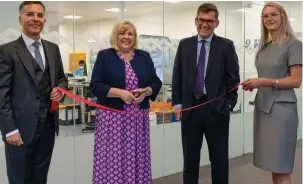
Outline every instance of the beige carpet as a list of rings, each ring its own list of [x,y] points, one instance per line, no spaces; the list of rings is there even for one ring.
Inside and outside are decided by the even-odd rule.
[[[252,165],[252,154],[250,154],[235,158],[230,160],[230,180],[229,184],[272,184],[271,178],[271,174],[256,168]],[[292,176],[292,184],[302,184],[302,143],[300,140],[297,145],[297,148],[295,162],[294,172]],[[177,174],[171,175],[160,179],[154,180],[152,184],[182,184],[182,172]],[[201,167],[200,172],[200,180],[199,184],[211,184],[210,171],[210,165],[203,167]]]

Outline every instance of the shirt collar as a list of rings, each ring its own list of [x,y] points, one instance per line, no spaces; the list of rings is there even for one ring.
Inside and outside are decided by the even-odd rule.
[[[201,42],[203,40],[209,43],[212,41],[213,35],[212,33],[208,38],[205,39],[203,38],[198,34],[198,42]]]
[[[31,38],[27,36],[23,33],[22,32],[22,36],[25,43],[27,47],[32,45],[36,40],[34,40]],[[41,38],[39,38],[38,42],[42,45]]]

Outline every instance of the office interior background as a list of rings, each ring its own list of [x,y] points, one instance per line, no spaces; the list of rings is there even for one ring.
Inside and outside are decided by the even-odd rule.
[[[90,100],[94,100],[87,87],[98,50],[110,47],[109,40],[110,34],[115,23],[122,18],[134,23],[137,28],[139,39],[139,47],[149,52],[154,62],[157,73],[164,85],[155,103],[151,103],[150,116],[152,175],[154,179],[181,172],[183,165],[180,122],[174,117],[171,104],[171,82],[174,59],[179,41],[183,38],[197,34],[194,22],[197,10],[202,1],[191,2],[187,1],[136,1],[91,2],[75,1],[58,2],[54,1],[45,1],[47,21],[42,35],[44,39],[57,43],[60,48],[65,72],[69,78],[70,90]],[[94,108],[85,105],[67,98],[60,108],[60,118],[62,122],[60,129],[60,134],[56,141],[52,162],[49,174],[49,184],[62,183],[68,184],[73,183],[81,184],[86,183],[91,183],[92,172],[94,133],[93,135]],[[213,3],[218,7],[220,23],[214,34],[228,38],[234,41],[239,60],[241,81],[251,77],[258,77],[254,64],[254,59],[260,38],[261,12],[265,1],[214,1]],[[254,98],[257,91],[249,92],[238,89],[238,103],[231,114],[230,127],[230,134],[229,157],[233,158],[253,152],[253,120]],[[0,2],[0,45],[18,38],[21,33],[21,27],[18,22],[18,9],[20,2]],[[302,41],[302,1],[282,1],[281,3],[286,9],[297,38]],[[6,184],[6,176],[4,150],[4,145],[0,141],[0,178],[2,184]],[[86,64],[87,77],[82,78],[72,76],[73,71],[77,66],[80,59],[85,60]],[[302,89],[296,89],[298,100],[300,123],[298,135],[298,140],[302,139]],[[204,140],[201,157],[201,166],[209,164],[207,145]]]

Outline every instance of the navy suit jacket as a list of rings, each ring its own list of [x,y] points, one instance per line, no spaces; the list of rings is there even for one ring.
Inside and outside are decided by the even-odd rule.
[[[125,64],[116,53],[115,49],[109,48],[99,52],[92,72],[91,84],[90,85],[92,93],[97,97],[97,103],[115,109],[122,110],[125,103],[121,98],[115,98],[107,97],[109,91],[111,87],[122,89],[125,89]],[[135,49],[135,55],[133,59],[130,63],[135,72],[138,79],[138,88],[152,87],[153,93],[151,96],[145,98],[140,104],[140,108],[145,109],[149,108],[149,100],[155,100],[162,86],[162,82],[156,74],[153,62],[148,52],[139,49]]]
[[[218,36],[214,34],[211,42],[208,61],[207,70],[206,68],[205,84],[208,100],[210,100],[226,93],[240,83],[238,58],[232,41]],[[178,47],[174,65],[172,84],[172,99],[173,105],[182,104],[182,109],[187,108],[193,105],[195,86],[195,80],[197,56],[197,35],[192,37],[186,38],[181,40]],[[229,115],[230,110],[232,110],[236,104],[238,95],[236,89],[223,97],[211,102],[210,105],[215,115],[219,115],[218,118],[221,115]],[[183,120],[188,117],[189,111],[185,111],[181,114]]]

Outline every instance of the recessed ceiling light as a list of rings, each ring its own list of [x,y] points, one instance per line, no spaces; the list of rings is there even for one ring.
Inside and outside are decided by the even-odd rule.
[[[163,2],[174,3],[180,3],[184,1],[172,0],[167,0]]]
[[[241,9],[233,10],[231,11],[233,12],[246,13],[251,13],[251,11],[250,11],[245,8],[239,8]]]
[[[70,15],[66,15],[68,16],[64,16],[63,18],[68,19],[78,19],[82,18],[82,16]]]
[[[108,8],[110,9],[105,9],[105,11],[114,12],[120,12],[120,9],[118,8]],[[124,11],[127,11],[127,9],[124,9]]]

